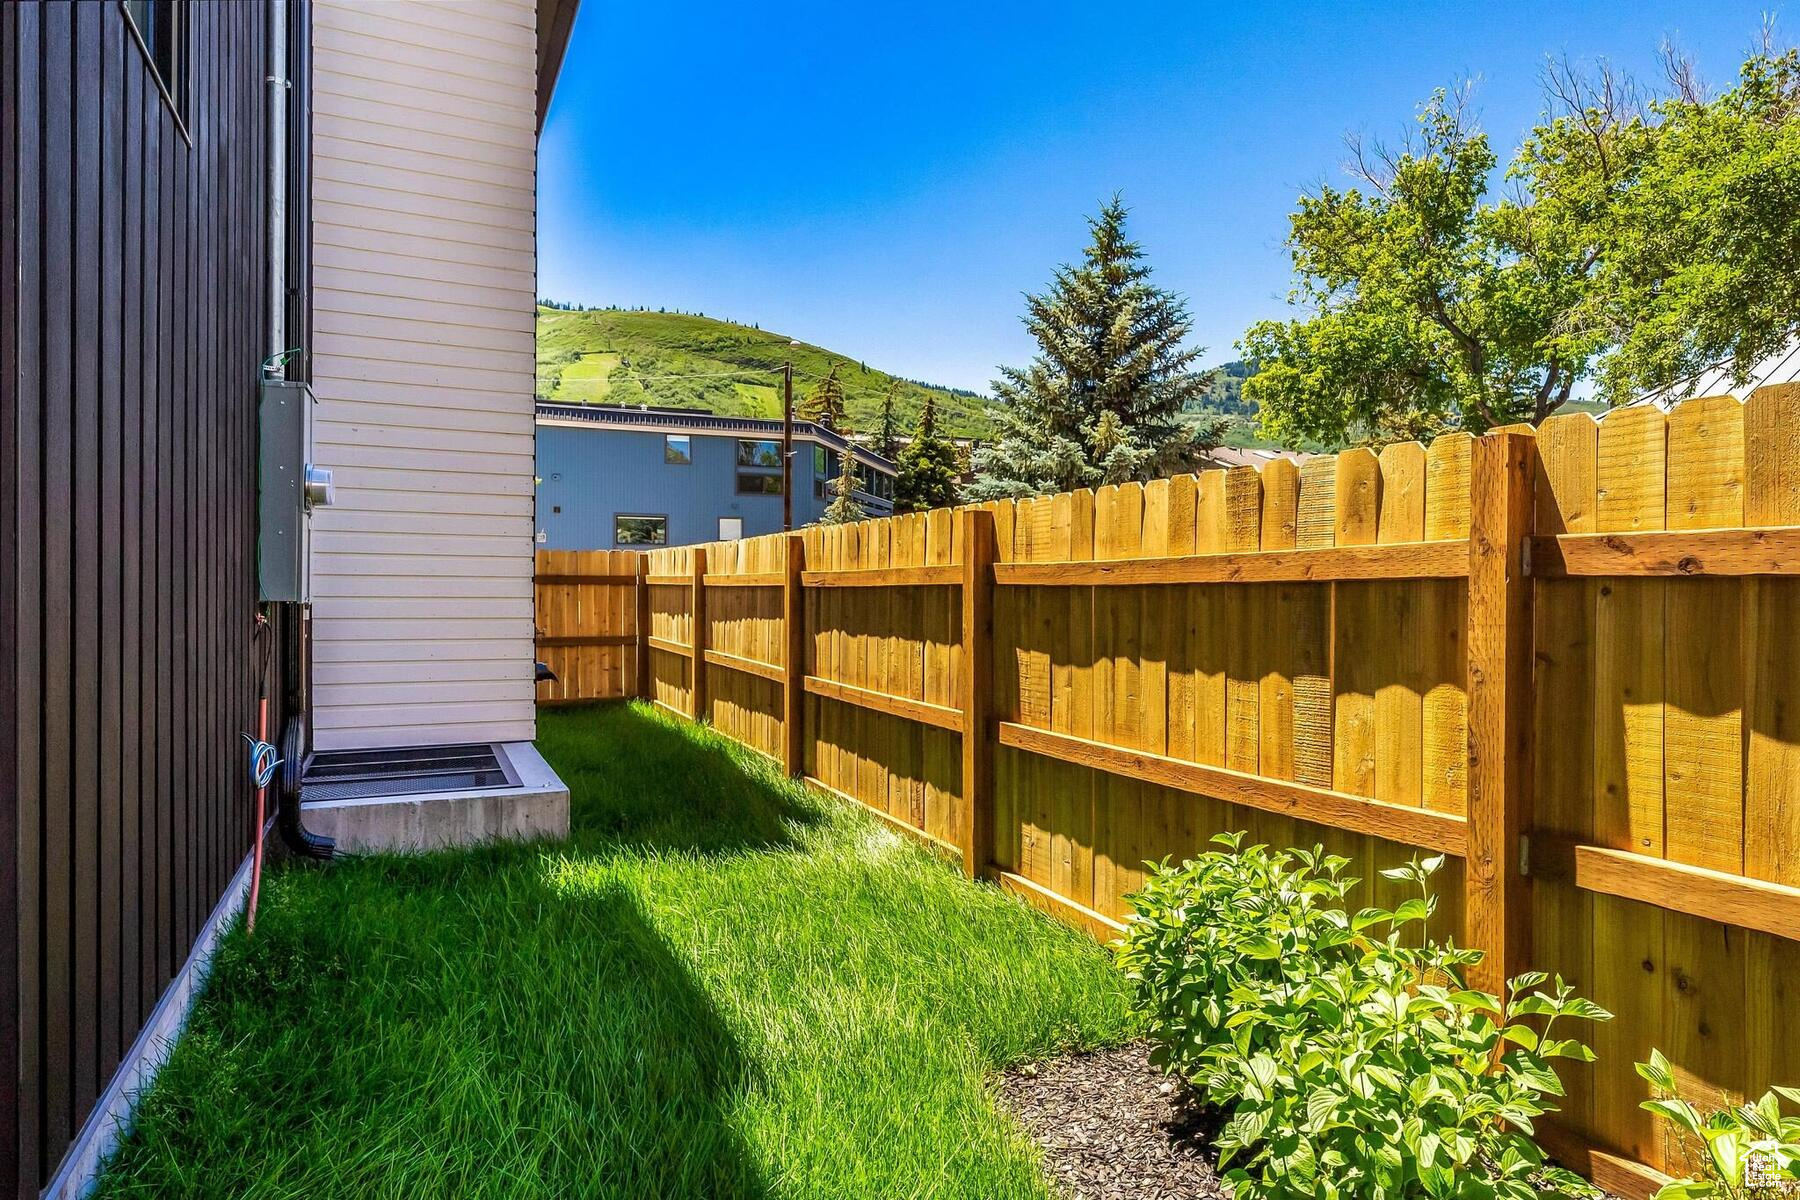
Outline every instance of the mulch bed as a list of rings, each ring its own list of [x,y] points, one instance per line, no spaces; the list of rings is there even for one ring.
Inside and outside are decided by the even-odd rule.
[[[1002,1106],[1020,1122],[1044,1153],[1046,1171],[1059,1194],[1072,1200],[1218,1200],[1230,1196],[1215,1172],[1216,1154],[1210,1147],[1222,1121],[1218,1113],[1199,1104],[1191,1094],[1149,1062],[1149,1043],[1139,1042],[1119,1048],[1072,1055],[1020,1067],[1000,1077],[997,1089]]]
[[[1002,1104],[1024,1127],[1044,1152],[1046,1170],[1060,1194],[1075,1200],[1214,1200],[1228,1195],[1214,1171],[1210,1143],[1218,1128],[1217,1115],[1191,1102],[1178,1085],[1148,1061],[1149,1045],[1141,1042],[1119,1048],[1069,1056],[1021,1067],[1002,1076],[997,1087]]]

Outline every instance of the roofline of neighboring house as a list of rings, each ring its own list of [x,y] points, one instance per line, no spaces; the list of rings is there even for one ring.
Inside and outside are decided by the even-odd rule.
[[[538,401],[536,408],[537,424],[584,428],[601,427],[648,433],[680,433],[693,431],[722,436],[780,437],[784,423],[777,419],[718,415],[714,413],[663,408],[637,408]],[[858,459],[888,474],[897,474],[897,466],[891,460],[845,438],[843,435],[808,420],[796,420],[793,427],[796,440],[816,441],[840,452],[850,450]]]
[[[536,126],[540,133],[568,45],[580,0],[539,0],[537,12],[537,55],[538,69]]]

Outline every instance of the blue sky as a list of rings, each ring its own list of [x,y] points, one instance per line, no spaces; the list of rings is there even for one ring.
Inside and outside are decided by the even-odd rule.
[[[997,363],[1027,361],[1033,346],[1019,323],[1022,292],[1041,289],[1055,265],[1079,255],[1085,214],[1114,189],[1122,190],[1161,282],[1187,295],[1209,361],[1224,361],[1250,321],[1282,313],[1290,275],[1282,240],[1297,191],[1339,173],[1345,133],[1397,134],[1433,88],[1476,76],[1478,109],[1503,161],[1541,109],[1538,76],[1546,53],[1607,59],[1647,81],[1656,78],[1656,47],[1668,35],[1695,55],[1709,83],[1728,86],[1769,2],[1447,3],[1014,3],[1004,0],[750,4],[697,0],[680,4],[584,0],[541,143],[539,290],[558,299],[694,310],[779,330],[903,375],[984,390]]]

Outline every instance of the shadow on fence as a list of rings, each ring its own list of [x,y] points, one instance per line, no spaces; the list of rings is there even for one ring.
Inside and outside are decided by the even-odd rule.
[[[634,590],[636,689],[662,711],[703,721],[800,776],[963,858],[964,867],[1103,937],[1114,931],[1147,860],[1192,855],[1221,829],[1284,845],[1321,843],[1350,860],[1370,902],[1383,900],[1377,869],[1419,850],[1449,857],[1435,929],[1487,953],[1471,981],[1489,990],[1527,968],[1555,972],[1619,1016],[1595,1033],[1599,1064],[1575,1071],[1564,1113],[1545,1130],[1555,1151],[1616,1191],[1647,1196],[1683,1158],[1637,1105],[1648,1093],[1630,1065],[1660,1045],[1703,1105],[1728,1106],[1800,1072],[1800,659],[1800,383],[1657,408],[1559,416],[1542,424],[1331,455],[644,554]]]

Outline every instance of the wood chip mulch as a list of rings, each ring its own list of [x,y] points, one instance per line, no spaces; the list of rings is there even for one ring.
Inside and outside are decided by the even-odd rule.
[[[1189,1101],[1177,1084],[1148,1061],[1149,1045],[1141,1042],[1115,1049],[1067,1056],[1021,1067],[1002,1076],[997,1087],[1002,1106],[1020,1122],[1044,1152],[1046,1169],[1059,1194],[1074,1200],[1217,1200],[1228,1195],[1214,1171],[1210,1144],[1219,1124],[1217,1115]]]
[[[1002,1105],[1026,1130],[1044,1153],[1046,1171],[1059,1195],[1072,1200],[1223,1200],[1230,1195],[1215,1172],[1216,1154],[1210,1147],[1223,1121],[1218,1112],[1200,1105],[1176,1082],[1148,1062],[1149,1044],[1141,1042],[1114,1049],[1066,1056],[1020,1067],[1000,1077],[996,1090]],[[1606,1200],[1621,1199],[1603,1191]]]

